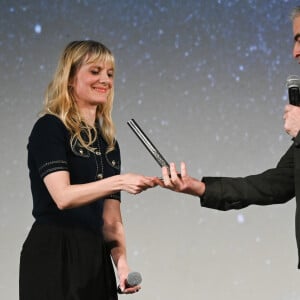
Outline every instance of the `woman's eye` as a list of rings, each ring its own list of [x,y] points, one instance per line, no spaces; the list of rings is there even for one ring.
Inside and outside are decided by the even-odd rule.
[[[108,77],[113,78],[114,74],[112,73],[108,73],[108,75],[107,73]]]
[[[97,70],[91,70],[91,74],[95,75],[99,74],[99,71]]]

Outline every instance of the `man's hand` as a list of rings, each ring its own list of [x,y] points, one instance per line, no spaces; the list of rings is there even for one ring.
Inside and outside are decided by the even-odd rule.
[[[284,125],[284,129],[290,136],[295,137],[296,137],[300,129],[300,107],[292,105],[291,106],[290,104],[285,106],[284,114],[283,118],[285,122]]]
[[[172,190],[176,192],[184,193],[196,196],[202,196],[205,191],[205,184],[199,180],[191,177],[187,173],[186,165],[183,161],[181,164],[181,171],[179,176],[174,163],[170,163],[170,170],[166,167],[162,167],[162,182],[160,185],[165,188]]]

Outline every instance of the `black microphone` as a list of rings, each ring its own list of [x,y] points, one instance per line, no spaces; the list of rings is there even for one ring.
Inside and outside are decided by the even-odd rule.
[[[300,106],[300,80],[299,76],[295,75],[289,75],[286,82],[287,89],[288,87],[289,102],[291,105]]]
[[[126,282],[125,281],[126,288],[133,287],[141,284],[142,280],[142,277],[140,273],[138,272],[130,272],[127,277]],[[120,286],[118,286],[118,293],[120,293],[121,294],[122,292],[120,288]]]

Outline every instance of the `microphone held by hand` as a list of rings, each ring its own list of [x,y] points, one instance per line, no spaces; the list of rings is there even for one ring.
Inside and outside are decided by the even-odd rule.
[[[126,287],[131,287],[136,286],[140,284],[141,284],[142,280],[142,277],[140,273],[138,272],[131,272],[130,274],[129,272],[126,282]]]
[[[126,284],[125,288],[128,288],[140,285],[142,281],[142,277],[140,273],[138,272],[130,272],[127,277],[125,284]],[[118,288],[118,293],[122,293],[124,292],[120,289],[120,285]]]
[[[286,81],[286,85],[288,89],[289,102],[291,105],[300,106],[300,80],[299,76],[295,75],[289,75]]]

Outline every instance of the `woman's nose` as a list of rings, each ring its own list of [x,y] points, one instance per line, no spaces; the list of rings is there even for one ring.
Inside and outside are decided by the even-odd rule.
[[[110,80],[109,76],[105,73],[104,73],[100,75],[99,82],[104,83],[102,84],[107,84],[111,81]]]

